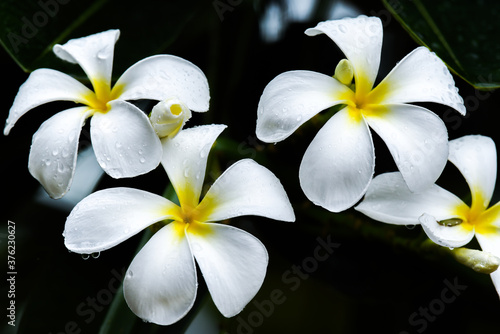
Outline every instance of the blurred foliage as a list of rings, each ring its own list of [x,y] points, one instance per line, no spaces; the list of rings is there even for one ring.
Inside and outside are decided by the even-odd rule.
[[[285,141],[275,145],[262,143],[255,136],[256,110],[260,95],[268,82],[283,71],[303,69],[332,74],[342,53],[326,36],[308,37],[302,32],[323,20],[361,14],[379,16],[385,26],[380,77],[384,77],[393,66],[417,45],[397,21],[407,15],[421,13],[408,6],[424,5],[443,34],[442,22],[451,29],[482,28],[470,43],[452,45],[454,53],[462,67],[457,67],[453,58],[446,58],[447,49],[426,40],[429,28],[422,24],[421,41],[440,55],[457,74],[455,78],[468,110],[466,117],[439,105],[429,106],[445,121],[451,139],[473,133],[499,138],[494,115],[500,99],[496,92],[479,92],[461,78],[491,77],[490,85],[497,81],[498,61],[479,55],[475,63],[464,60],[474,43],[489,45],[498,39],[485,25],[496,20],[493,1],[478,7],[484,20],[477,24],[462,17],[472,15],[470,1],[435,1],[432,9],[426,1],[397,1],[406,11],[394,11],[396,2],[352,1],[317,0],[308,16],[300,4],[308,1],[195,0],[143,1],[119,0],[76,1],[62,0],[21,1],[3,0],[0,4],[0,39],[6,51],[0,54],[0,59],[8,84],[4,86],[3,115],[5,119],[19,86],[27,79],[27,72],[42,66],[58,69],[82,77],[81,70],[56,58],[51,51],[53,44],[118,27],[122,33],[115,49],[114,76],[118,76],[130,65],[147,56],[158,53],[174,54],[196,63],[208,77],[211,93],[210,112],[193,115],[187,126],[211,123],[223,123],[228,125],[212,151],[210,182],[236,160],[247,157],[256,159],[279,177],[293,204],[297,218],[296,223],[286,223],[255,217],[233,219],[232,224],[253,233],[266,245],[270,256],[268,274],[260,292],[241,314],[226,320],[214,308],[201,276],[197,304],[184,320],[173,326],[164,327],[142,322],[124,305],[119,283],[134,254],[143,241],[142,233],[87,261],[67,251],[61,235],[68,212],[57,205],[57,201],[40,202],[40,187],[27,170],[28,153],[32,135],[43,121],[62,108],[58,103],[37,108],[21,119],[8,137],[2,137],[3,172],[7,201],[2,210],[2,222],[9,220],[16,222],[16,261],[18,273],[16,283],[16,327],[0,322],[0,332],[8,334],[55,333],[181,333],[192,322],[188,333],[409,333],[498,333],[499,300],[489,277],[474,272],[450,259],[445,249],[429,246],[421,229],[387,225],[372,221],[351,209],[337,215],[315,206],[305,198],[298,184],[298,170],[302,155],[325,117],[314,118]],[[163,194],[168,183],[164,170],[158,168],[149,174],[131,179],[114,180],[104,175],[97,189],[126,186]],[[436,306],[447,283],[455,281],[467,287],[456,299],[427,319],[418,312]],[[439,184],[459,195],[468,196],[467,184],[453,166],[447,166]],[[383,142],[373,133],[377,154],[376,173],[396,170],[393,160]],[[314,261],[314,250],[327,241],[339,245],[327,259]],[[0,257],[6,259],[6,223],[0,232]],[[7,286],[2,286],[0,293],[5,310]],[[434,17],[435,8],[450,9],[448,13]],[[211,326],[200,320],[208,313]],[[416,312],[419,323],[410,320]],[[416,29],[413,22],[403,26]],[[492,202],[500,200],[496,191]],[[25,40],[20,43],[12,33]],[[296,270],[310,266],[307,272]],[[456,19],[462,24],[449,23]],[[29,35],[30,24],[35,26]]]

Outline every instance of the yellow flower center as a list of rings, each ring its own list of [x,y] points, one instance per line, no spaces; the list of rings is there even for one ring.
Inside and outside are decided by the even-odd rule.
[[[360,122],[363,116],[382,116],[387,110],[382,103],[386,94],[385,86],[378,86],[372,89],[372,85],[365,74],[358,71],[355,77],[354,73],[354,69],[348,60],[344,59],[339,62],[336,68],[334,77],[341,83],[350,88],[341,98],[347,101],[348,112],[354,122]],[[355,78],[355,83],[352,85],[352,79]]]
[[[203,202],[198,204],[198,199],[195,199],[193,190],[187,189],[183,189],[177,193],[179,199],[180,205],[176,205],[174,208],[170,208],[163,214],[171,216],[173,221],[171,222],[174,226],[178,236],[183,237],[188,230],[190,234],[197,234],[195,235],[205,236],[212,233],[211,225],[204,222],[208,212],[210,212],[211,206]]]
[[[116,86],[111,89],[110,84],[105,80],[98,79],[100,80],[93,80],[92,83],[94,89],[95,90],[84,97],[86,101],[88,106],[96,112],[106,113],[110,109],[109,102],[118,98],[121,94],[124,88],[120,86]]]
[[[486,206],[487,205],[483,197],[480,192],[473,193],[471,208],[464,204],[459,205],[455,210],[457,217],[463,220],[463,227],[469,230],[474,229],[476,233],[484,235],[487,234],[500,233],[499,229],[493,225],[494,221],[499,217],[500,211],[500,205],[493,206],[487,209]]]

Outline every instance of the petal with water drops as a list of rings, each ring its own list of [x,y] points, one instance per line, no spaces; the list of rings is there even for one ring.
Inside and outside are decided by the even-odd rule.
[[[110,88],[113,63],[114,48],[120,34],[120,30],[109,30],[103,32],[80,38],[72,39],[62,45],[56,44],[53,49],[54,53],[60,58],[69,62],[79,64],[87,75],[95,88],[100,80],[105,83]]]
[[[497,167],[497,156],[495,144],[491,138],[478,135],[468,135],[450,141],[450,150],[449,159],[459,170],[466,180],[472,193],[473,205],[478,205],[483,209],[487,208],[492,197],[496,181]]]
[[[437,244],[445,247],[454,248],[463,246],[470,242],[474,236],[474,228],[465,222],[454,226],[448,226],[444,224],[440,224],[436,218],[429,214],[424,213],[419,219],[423,229],[429,238]],[[448,218],[454,218],[453,216]]]
[[[26,81],[20,87],[9,113],[4,130],[4,134],[8,135],[10,131],[20,117],[30,110],[46,103],[57,101],[72,101],[86,104],[85,97],[92,93],[87,87],[70,76],[58,71],[49,69],[39,69],[32,72]]]
[[[146,58],[136,63],[124,72],[115,85],[124,91],[119,97],[126,100],[145,99],[151,99],[160,101],[170,98],[178,98],[191,110],[199,112],[203,112],[209,110],[209,101],[210,99],[208,81],[205,75],[196,65],[182,58],[170,55],[158,55]]]
[[[314,36],[323,33],[329,36],[339,47],[353,65],[356,85],[356,90],[361,90],[367,93],[372,88],[378,72],[380,61],[383,33],[381,20],[377,17],[367,17],[362,15],[355,18],[346,18],[339,20],[333,20],[321,22],[315,27],[307,29],[305,33],[310,36]]]
[[[245,159],[237,162],[230,166],[215,182],[210,188],[198,207],[203,214],[201,221],[218,221],[244,215],[256,215],[286,221],[294,221],[295,219],[292,207],[285,191],[279,180],[274,174],[264,167],[249,159]]]
[[[226,127],[225,125],[205,125],[187,129],[181,131],[173,138],[162,138],[163,152],[162,164],[166,171],[179,199],[182,206],[186,205],[192,208],[198,205],[205,176],[206,166],[209,153],[216,139],[219,135]]]
[[[110,109],[107,113],[96,112],[91,120],[91,135],[92,143],[97,160],[100,165],[106,173],[114,178],[132,177],[147,173],[154,169],[159,165],[162,155],[161,143],[150,122],[146,115],[139,109],[126,101],[114,100],[109,103]]]
[[[80,201],[71,212],[66,221],[63,235],[66,247],[71,251],[83,254],[89,254],[111,248],[141,231],[145,228],[161,220],[173,218],[177,209],[175,204],[161,196],[144,191],[131,188],[119,188],[106,189],[95,192]]]
[[[310,71],[291,71],[280,74],[270,82],[265,88],[259,101],[258,108],[256,134],[259,139],[266,142],[275,142],[283,140],[289,136],[301,125],[321,111],[338,104],[345,103],[349,95],[352,91],[347,87],[332,77],[323,74]]]
[[[187,233],[189,244],[206,282],[212,298],[219,311],[226,317],[231,317],[239,313],[257,293],[264,280],[268,263],[268,256],[266,248],[257,238],[246,232],[228,225],[216,224],[210,224],[210,232],[206,234]]]
[[[418,106],[402,104],[382,106],[378,111],[365,116],[370,127],[382,138],[389,149],[399,170],[402,174],[411,191],[420,191],[433,184],[441,174],[446,164],[448,156],[448,134],[445,124],[438,116],[426,109]]]
[[[451,217],[455,214],[456,208],[465,205],[458,197],[435,184],[420,192],[411,192],[408,187],[402,176],[399,172],[381,174],[375,177],[370,184],[362,202],[355,207],[356,210],[361,212],[371,218],[386,223],[401,225],[413,225],[420,224],[419,217],[426,212],[430,213],[439,220]]]
[[[355,119],[350,115],[348,108],[344,108],[332,117],[320,130],[307,149],[302,160],[299,171],[300,184],[307,197],[314,203],[334,212],[339,212],[347,209],[356,203],[364,195],[373,176],[375,164],[375,154],[371,135],[368,126],[362,117]]]
[[[464,116],[466,112],[462,97],[459,95],[452,76],[443,61],[425,47],[418,47],[401,60],[394,68],[373,91],[379,98],[378,103],[389,104],[394,104],[412,102],[434,102],[446,105],[458,111]]]
[[[74,174],[76,165],[80,132],[86,118],[91,114],[87,107],[78,107],[65,110],[56,114],[44,122],[33,136],[28,163],[28,168],[33,177],[39,181],[47,192],[49,196],[56,199],[64,196],[71,186],[72,179]]]
[[[196,298],[197,286],[197,280],[194,259],[190,250],[187,239],[179,235],[172,223],[155,233],[152,237],[134,258],[127,271],[124,281],[124,297],[129,307],[134,313],[145,321],[161,325],[170,325],[183,318],[192,307]]]

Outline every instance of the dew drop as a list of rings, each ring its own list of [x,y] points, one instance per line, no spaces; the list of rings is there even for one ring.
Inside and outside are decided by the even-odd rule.
[[[106,52],[106,49],[104,49],[100,50],[97,54],[97,58],[103,60],[107,59],[109,55],[108,56],[108,52]]]
[[[59,173],[63,173],[65,171],[65,167],[63,163],[58,161],[57,166],[57,170]]]
[[[338,27],[340,31],[340,32],[345,33],[347,32],[347,27],[345,26],[346,25],[340,24]]]
[[[90,255],[88,254],[82,254],[81,256],[83,260],[85,260],[89,259]]]
[[[91,254],[92,258],[96,259],[100,256],[100,252],[95,252]]]

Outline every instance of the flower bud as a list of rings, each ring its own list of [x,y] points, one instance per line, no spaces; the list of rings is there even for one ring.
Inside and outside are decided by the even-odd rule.
[[[186,122],[191,118],[191,110],[177,98],[170,98],[160,102],[154,106],[149,117],[152,125],[154,129],[160,138],[167,137],[173,138],[183,127]]]
[[[336,67],[334,77],[335,78],[340,82],[345,85],[350,85],[353,79],[354,73],[354,69],[350,62],[346,59],[342,59],[338,64]]]
[[[471,268],[477,272],[488,274],[490,274],[495,271],[499,267],[500,263],[500,259],[490,253],[478,250],[465,248],[458,248],[453,251],[453,254],[457,261]]]

